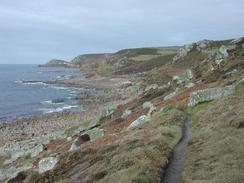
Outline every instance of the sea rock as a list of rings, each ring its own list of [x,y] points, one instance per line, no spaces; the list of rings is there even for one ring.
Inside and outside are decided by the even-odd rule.
[[[148,116],[144,115],[141,116],[134,121],[128,126],[127,130],[133,129],[149,121],[150,119]]]
[[[128,110],[125,110],[121,117],[121,118],[125,118],[129,116],[132,112],[133,111],[126,109]]]
[[[213,88],[202,90],[195,91],[190,94],[190,96],[188,106],[193,106],[197,104],[202,102],[209,101],[223,97],[233,93],[235,87],[231,85],[232,86],[228,86],[221,88]]]
[[[58,162],[58,158],[56,157],[46,157],[48,158],[44,158],[40,160],[38,166],[40,175],[41,174],[45,172],[53,169]]]
[[[90,141],[90,136],[88,134],[85,134],[81,135],[75,139],[70,148],[70,151],[76,150],[77,149],[83,144],[86,142]]]
[[[13,178],[17,176],[19,172],[25,171],[30,169],[34,166],[31,163],[27,163],[21,166],[17,166],[19,167],[12,166],[8,168],[1,168],[0,171],[0,181],[7,179],[9,179]]]

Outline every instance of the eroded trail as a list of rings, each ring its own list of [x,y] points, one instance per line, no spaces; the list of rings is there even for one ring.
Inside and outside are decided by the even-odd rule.
[[[185,166],[186,162],[186,157],[187,145],[190,138],[190,129],[189,125],[190,115],[188,114],[186,114],[183,124],[182,129],[182,136],[180,140],[176,146],[174,148],[173,152],[171,156],[170,161],[163,177],[162,178],[161,183],[178,183],[182,182],[181,178],[181,174]]]

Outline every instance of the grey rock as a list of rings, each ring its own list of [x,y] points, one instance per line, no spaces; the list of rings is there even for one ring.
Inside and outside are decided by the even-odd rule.
[[[19,172],[25,171],[30,169],[34,166],[31,163],[27,163],[21,166],[17,166],[19,167],[12,166],[8,168],[1,168],[0,171],[0,181],[13,178],[18,175]]]
[[[208,48],[209,44],[213,41],[207,40],[203,40],[196,43],[197,46],[196,47],[198,51],[202,51]]]
[[[216,64],[220,64],[223,60],[229,57],[229,51],[231,51],[235,49],[236,49],[236,45],[230,45],[228,46],[222,45],[219,49],[215,56],[215,62]]]
[[[194,75],[193,77],[193,73],[191,69],[187,69],[184,73],[183,75],[179,76],[175,75],[177,76],[173,76],[172,80],[178,84],[181,84],[185,82],[189,82],[189,80],[193,79]]]
[[[150,90],[154,90],[158,89],[159,86],[157,84],[154,84],[147,86],[145,90],[145,92],[149,91]]]
[[[150,119],[148,116],[144,115],[141,116],[134,121],[128,126],[127,130],[133,129],[149,121]]]
[[[39,171],[40,174],[53,169],[56,165],[58,162],[58,158],[56,157],[46,157],[48,158],[44,158],[40,160],[38,165]]]
[[[232,86],[228,86],[221,88],[213,88],[202,90],[195,91],[190,94],[190,96],[188,106],[193,106],[197,104],[202,102],[209,101],[216,99],[221,98],[228,95],[232,94],[234,91],[235,87],[231,85]]]
[[[176,88],[174,92],[171,93],[164,97],[164,100],[168,100],[172,98],[178,94],[180,90],[180,88]]]
[[[192,51],[195,47],[196,45],[196,43],[192,43],[194,44],[184,45],[184,47],[180,49],[179,50],[177,53],[177,54],[173,59],[173,63],[186,56],[187,56],[188,53]]]
[[[239,45],[243,45],[244,41],[244,37],[240,37],[242,38],[235,39],[231,41],[231,44]]]
[[[42,144],[40,144],[36,146],[32,149],[31,148],[31,152],[30,153],[32,158],[38,156],[44,149],[44,148]]]
[[[143,108],[146,109],[148,108],[149,110],[147,114],[147,116],[151,116],[152,114],[156,109],[156,107],[154,107],[153,103],[149,101],[143,103]]]
[[[77,149],[83,144],[88,141],[90,141],[90,136],[88,134],[85,134],[81,135],[75,139],[70,148],[70,151],[76,150]]]
[[[132,111],[127,109],[127,110],[124,111],[121,117],[121,118],[125,118],[129,116],[132,112]]]

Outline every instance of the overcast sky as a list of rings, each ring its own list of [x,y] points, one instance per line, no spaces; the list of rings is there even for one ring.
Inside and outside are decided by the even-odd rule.
[[[69,60],[79,54],[101,52],[113,52],[123,48],[155,46],[174,45],[179,45],[203,39],[226,39],[244,36],[244,0],[40,0],[0,0],[0,63],[44,63],[53,58],[56,58]]]

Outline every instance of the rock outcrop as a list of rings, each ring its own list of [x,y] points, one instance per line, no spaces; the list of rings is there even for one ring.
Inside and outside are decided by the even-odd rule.
[[[193,106],[202,102],[209,101],[223,97],[228,95],[234,92],[234,89],[235,87],[231,85],[232,86],[228,86],[221,88],[213,88],[202,90],[195,91],[190,94],[190,96],[188,106]]]
[[[192,43],[194,44],[185,45],[183,48],[179,49],[178,53],[177,51],[177,55],[173,58],[173,63],[174,63],[179,60],[183,58],[184,57],[195,48],[196,44],[197,43]]]

